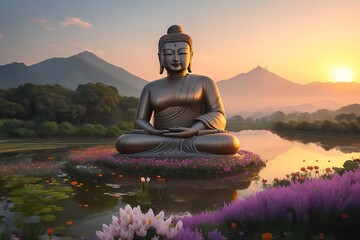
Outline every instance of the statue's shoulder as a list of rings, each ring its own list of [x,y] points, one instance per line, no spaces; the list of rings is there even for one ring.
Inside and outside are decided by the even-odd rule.
[[[149,82],[145,85],[143,89],[145,90],[149,90],[157,86],[161,85],[164,80],[164,78],[160,78],[162,79],[152,80],[154,81]]]
[[[195,79],[196,78],[202,82],[202,83],[207,84],[213,84],[214,82],[211,78],[206,76],[194,74],[189,74],[189,76]]]

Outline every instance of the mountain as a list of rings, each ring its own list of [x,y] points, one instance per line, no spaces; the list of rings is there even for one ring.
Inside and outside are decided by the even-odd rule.
[[[268,115],[277,111],[282,110],[286,113],[298,111],[304,111],[313,112],[317,110],[326,108],[330,110],[334,110],[341,106],[356,103],[360,103],[360,84],[356,83],[324,83],[316,82],[303,85],[292,82],[277,75],[259,66],[246,73],[242,73],[227,80],[220,81],[217,83],[228,116],[244,113],[248,116],[242,116],[247,117],[254,115],[258,116],[263,115]]]
[[[100,82],[117,88],[120,95],[139,97],[142,87],[148,82],[130,73],[103,60],[92,53],[86,51],[67,58],[52,58],[30,66],[27,66],[22,63],[13,63],[1,66],[0,67],[0,88],[4,89],[18,86],[18,85],[26,83],[32,83],[41,85],[48,84],[58,84],[71,89],[76,89],[79,84],[93,83]]]

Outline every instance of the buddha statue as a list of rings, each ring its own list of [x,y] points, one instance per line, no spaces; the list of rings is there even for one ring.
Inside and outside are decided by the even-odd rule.
[[[158,56],[160,64],[160,75],[166,69],[167,73],[166,77],[148,83],[142,90],[134,124],[135,129],[129,133],[121,135],[116,142],[116,148],[120,154],[129,154],[139,156],[195,156],[212,154],[219,155],[235,155],[239,148],[239,142],[237,138],[225,131],[226,121],[225,112],[218,89],[214,81],[207,77],[191,74],[191,65],[193,54],[191,37],[183,33],[182,28],[176,24],[168,29],[167,34],[160,38],[158,46]]]

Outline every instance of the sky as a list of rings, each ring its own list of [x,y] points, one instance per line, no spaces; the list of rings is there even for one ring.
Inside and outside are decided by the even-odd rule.
[[[315,81],[323,82],[330,81],[339,81],[347,75],[347,81],[360,81],[360,1],[355,0],[208,0],[97,0],[0,0],[0,65],[16,62],[22,62],[31,65],[53,57],[68,57],[86,50],[94,53],[101,58],[134,74],[149,81],[160,78],[157,54],[157,46],[159,38],[166,33],[168,27],[174,24],[181,25],[185,33],[192,37],[194,56],[192,66],[193,73],[209,76],[216,81],[228,79],[241,73],[247,72],[259,65],[280,76],[297,83],[304,84]],[[340,80],[335,78],[335,74],[340,75]]]

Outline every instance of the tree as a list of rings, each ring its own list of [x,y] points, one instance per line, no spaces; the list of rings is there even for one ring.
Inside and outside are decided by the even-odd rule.
[[[106,129],[106,131],[105,136],[110,137],[117,137],[121,135],[122,133],[122,132],[119,128],[114,125],[112,125]]]
[[[100,83],[93,84],[92,82],[87,84],[78,86],[74,100],[75,103],[81,105],[86,108],[86,111],[84,117],[85,122],[94,123],[113,123],[119,120],[120,116],[119,103],[120,97],[116,88],[108,86],[104,84]]]
[[[50,122],[43,122],[41,125],[40,131],[39,132],[43,135],[41,136],[46,136],[48,138],[56,135],[58,130],[58,126],[56,122],[52,121]]]
[[[344,121],[342,120],[349,122],[354,121],[352,120],[356,120],[356,116],[355,113],[351,113],[349,114],[340,114],[336,116],[335,115],[335,120],[337,120],[339,122]]]
[[[58,125],[58,134],[59,136],[68,137],[74,135],[76,129],[77,128],[70,123],[68,122],[63,122]]]

